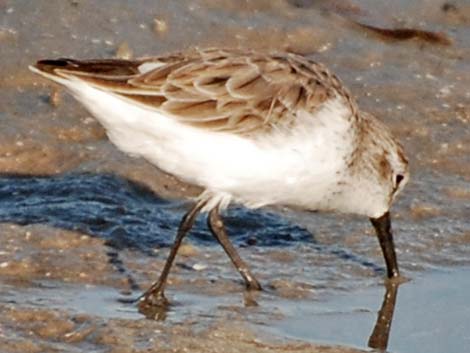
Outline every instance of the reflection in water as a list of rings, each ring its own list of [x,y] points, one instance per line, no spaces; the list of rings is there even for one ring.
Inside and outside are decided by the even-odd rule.
[[[164,321],[167,319],[169,310],[170,310],[171,305],[168,303],[164,305],[139,305],[138,311],[148,319],[153,320],[160,321]]]
[[[368,347],[384,352],[387,350],[391,329],[392,322],[395,309],[399,285],[403,282],[386,281],[385,286],[385,292],[380,310],[378,312],[376,323],[368,341]],[[162,321],[166,320],[168,318],[168,314],[174,307],[174,305],[167,303],[167,305],[139,306],[139,312],[144,315],[147,319]],[[244,291],[244,305],[246,308],[259,306],[257,299],[258,300],[261,294],[259,291]],[[127,304],[133,303],[137,303],[139,299],[134,299],[127,301],[120,301]],[[340,324],[341,320],[337,323]]]
[[[283,313],[284,318],[277,323],[275,321],[268,330],[276,334],[295,339],[316,343],[320,342],[324,343],[358,347],[369,347],[377,351],[386,351],[391,346],[395,349],[397,342],[401,343],[408,330],[403,330],[403,309],[408,307],[407,313],[416,311],[416,305],[410,305],[415,300],[415,296],[408,297],[406,301],[401,303],[398,309],[400,313],[399,319],[394,328],[395,336],[399,336],[399,339],[390,339],[391,327],[397,300],[398,288],[404,281],[395,281],[386,281],[385,286],[377,286],[369,287],[342,295],[334,295],[310,301],[285,301],[275,304],[274,308]],[[408,283],[399,290],[409,293],[415,282]],[[405,323],[417,319],[413,317]],[[262,306],[270,305],[263,301]],[[378,312],[377,317],[373,314]],[[386,289],[384,294],[382,288]]]
[[[386,351],[390,334],[391,327],[396,301],[398,290],[399,283],[397,283],[390,281],[385,284],[386,289],[381,308],[378,313],[376,323],[368,341],[368,345],[370,348],[377,349],[382,351]]]
[[[128,305],[138,306],[138,311],[148,319],[159,321],[164,321],[169,318],[169,313],[175,310],[179,306],[184,306],[191,312],[195,308],[187,308],[192,305],[188,302],[163,302],[158,305],[150,305],[146,303],[148,305],[142,305],[139,301],[142,296],[135,298],[121,298],[117,301],[123,304]],[[246,308],[251,308],[259,306],[258,300],[262,294],[262,292],[255,290],[245,290],[243,293],[243,306]],[[204,297],[205,300],[212,302],[212,305],[218,306],[222,303],[221,298],[214,298]],[[210,306],[202,304],[201,310],[203,311],[203,316],[210,317]],[[195,301],[201,302],[202,297],[193,296]],[[188,294],[181,294],[184,296]]]

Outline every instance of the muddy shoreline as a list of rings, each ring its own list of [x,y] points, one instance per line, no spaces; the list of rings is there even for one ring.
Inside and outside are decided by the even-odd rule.
[[[92,238],[81,233],[59,230],[44,226],[20,226],[12,224],[2,224],[1,231],[4,247],[1,254],[0,275],[2,279],[0,311],[2,315],[0,343],[4,352],[55,352],[94,351],[119,352],[142,351],[175,352],[184,351],[189,347],[196,352],[220,352],[222,347],[224,352],[254,351],[299,352],[356,352],[352,349],[324,347],[306,343],[285,340],[257,334],[244,322],[243,290],[239,284],[222,281],[211,282],[194,270],[181,269],[181,264],[191,259],[195,261],[200,260],[201,249],[185,247],[170,280],[170,292],[196,293],[202,297],[214,297],[211,306],[202,304],[198,312],[186,311],[175,316],[170,314],[166,321],[148,320],[138,313],[136,306],[120,304],[118,300],[139,293],[142,285],[148,285],[163,263],[163,257],[150,258],[131,252],[120,252],[118,262],[114,250],[105,244],[103,240]],[[217,302],[222,293],[234,293],[227,307],[223,308],[224,301]],[[175,300],[175,307],[192,304]],[[256,314],[262,319],[265,314]]]

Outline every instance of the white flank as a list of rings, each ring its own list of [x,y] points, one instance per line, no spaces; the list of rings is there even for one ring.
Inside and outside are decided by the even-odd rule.
[[[313,117],[306,112],[299,113],[296,125],[288,131],[280,131],[255,140],[228,133],[214,132],[185,125],[166,115],[146,108],[114,94],[97,89],[77,79],[72,79],[65,84],[78,99],[87,107],[106,129],[110,140],[121,150],[132,155],[143,157],[163,170],[189,182],[207,188],[204,197],[214,198],[204,209],[209,210],[217,202],[227,206],[232,199],[249,207],[259,207],[271,204],[280,204],[313,209],[329,209],[328,197],[338,180],[338,172],[345,168],[344,158],[350,151],[351,143],[347,142],[350,125],[347,118],[350,111],[341,98],[326,101]]]

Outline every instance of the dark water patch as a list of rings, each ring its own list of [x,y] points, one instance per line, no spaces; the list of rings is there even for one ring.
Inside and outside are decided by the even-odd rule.
[[[106,239],[110,245],[116,248],[132,248],[147,252],[156,247],[165,247],[171,244],[181,218],[185,211],[185,205],[181,202],[164,200],[147,188],[131,181],[109,174],[69,174],[51,177],[27,177],[5,176],[0,178],[0,222],[10,222],[23,225],[40,223],[66,229],[75,230]],[[246,246],[253,244],[260,246],[284,246],[297,242],[313,242],[313,236],[304,229],[289,222],[279,215],[265,211],[251,211],[241,207],[235,207],[227,211],[226,222],[232,240],[239,245]],[[189,238],[200,244],[215,244],[212,236],[208,230],[204,218],[200,216]]]

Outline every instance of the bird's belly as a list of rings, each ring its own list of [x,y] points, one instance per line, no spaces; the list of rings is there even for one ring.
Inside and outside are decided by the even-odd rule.
[[[146,109],[106,92],[87,86],[75,91],[76,96],[104,126],[111,141],[121,150],[127,153],[145,158],[153,164],[187,182],[202,186],[215,194],[222,193],[229,195],[230,199],[240,202],[250,207],[258,207],[271,204],[295,205],[315,208],[326,199],[332,185],[337,182],[338,170],[344,167],[344,155],[347,151],[348,144],[343,141],[339,143],[328,136],[331,132],[328,127],[323,131],[316,126],[315,131],[309,131],[307,127],[302,127],[299,133],[271,136],[264,139],[252,139],[228,133],[213,132],[188,126],[158,112]],[[341,132],[345,127],[339,126],[337,133]]]

